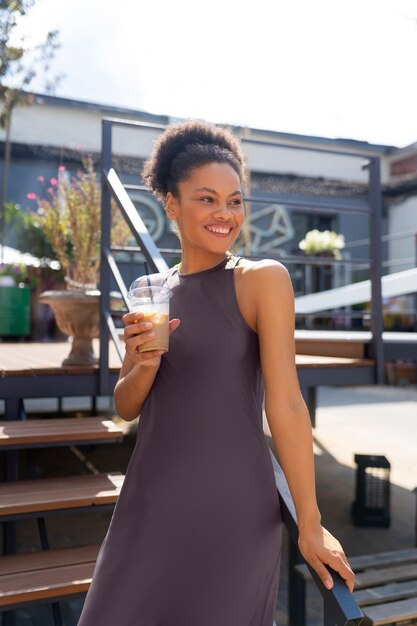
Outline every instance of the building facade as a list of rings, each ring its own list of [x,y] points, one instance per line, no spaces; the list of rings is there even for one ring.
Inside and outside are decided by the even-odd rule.
[[[242,139],[250,174],[250,187],[247,191],[252,199],[247,205],[250,231],[241,250],[252,257],[283,257],[300,252],[298,245],[309,229],[334,230],[343,234],[346,242],[344,257],[353,260],[369,257],[369,221],[367,216],[328,211],[320,213],[309,211],[307,206],[297,210],[275,200],[285,194],[313,198],[317,196],[333,199],[365,197],[368,192],[368,171],[362,167],[367,157],[375,155],[380,157],[383,192],[382,242],[383,273],[394,272],[416,266],[417,200],[417,144],[402,149],[346,139],[329,139],[247,128],[231,127]],[[88,153],[99,163],[101,147],[101,122],[104,117],[127,119],[164,126],[176,120],[166,116],[37,94],[32,106],[20,106],[14,110],[11,129],[12,157],[8,185],[8,200],[18,203],[24,211],[34,207],[26,195],[31,192],[38,195],[43,192],[38,177],[55,178],[60,164],[75,173]],[[137,130],[115,129],[113,143],[114,165],[123,182],[139,184],[142,164],[149,155],[153,142],[160,132],[152,128]],[[145,192],[132,192],[131,197],[160,249],[178,249],[178,241],[162,208],[154,198]],[[367,268],[347,265],[330,271],[321,287],[337,286],[367,277]],[[296,294],[306,293],[304,268],[294,263],[291,268]],[[4,147],[4,131],[0,131],[0,142]],[[410,296],[408,306],[414,307],[414,296]],[[248,143],[247,138],[258,140],[260,143]],[[333,152],[315,152],[314,148]],[[13,244],[12,238],[6,243]]]

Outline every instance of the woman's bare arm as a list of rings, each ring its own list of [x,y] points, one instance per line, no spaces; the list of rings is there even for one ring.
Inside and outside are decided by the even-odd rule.
[[[138,417],[155,379],[157,373],[160,366],[163,351],[155,350],[142,353],[137,352],[136,348],[154,337],[148,333],[153,332],[151,323],[144,324],[141,320],[143,312],[127,313],[123,318],[125,325],[124,331],[126,352],[121,369],[118,382],[115,387],[114,394],[115,405],[118,413],[124,420],[131,421]],[[179,327],[180,319],[174,319],[169,322],[169,333]]]
[[[266,260],[253,266],[248,273],[247,285],[249,289],[253,289],[257,311],[256,317],[262,369],[265,387],[265,411],[277,454],[289,486],[296,510],[299,530],[299,547],[304,557],[315,569],[327,587],[332,585],[332,579],[324,563],[328,564],[344,578],[348,586],[353,589],[353,574],[339,541],[321,526],[321,517],[316,498],[315,473],[312,430],[309,414],[300,390],[296,369],[294,332],[295,322],[293,288],[288,270],[278,261]]]

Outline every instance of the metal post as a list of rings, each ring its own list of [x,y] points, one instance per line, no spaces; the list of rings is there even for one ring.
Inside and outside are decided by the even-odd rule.
[[[4,482],[15,481],[19,480],[19,457],[18,450],[6,450],[4,456]],[[17,542],[16,521],[9,521],[7,522],[2,522],[3,528],[3,554],[12,554],[16,552],[17,546]],[[5,420],[20,420],[25,418],[25,410],[22,398],[5,398]]]
[[[414,489],[414,493],[416,497],[415,517],[415,545],[417,548],[417,487],[415,488]]]
[[[373,357],[375,361],[375,384],[384,384],[384,349],[382,336],[383,330],[382,297],[382,286],[381,282],[382,272],[382,252],[381,245],[382,231],[381,227],[382,211],[382,201],[380,171],[380,157],[372,157],[369,162],[369,198],[371,210],[370,223],[370,232],[371,282],[371,311],[373,314],[370,321],[372,336],[372,347]]]
[[[99,367],[99,395],[109,395],[110,391],[109,356],[109,331],[107,321],[109,315],[110,305],[110,289],[111,275],[107,260],[106,251],[110,249],[111,243],[111,199],[108,187],[104,182],[105,172],[108,172],[112,165],[112,122],[108,120],[102,120],[102,152],[101,175],[101,237],[100,290],[100,344]]]
[[[305,626],[306,622],[306,580],[295,570],[295,566],[304,562],[299,550],[290,536],[289,539],[288,570],[288,618],[289,626]]]

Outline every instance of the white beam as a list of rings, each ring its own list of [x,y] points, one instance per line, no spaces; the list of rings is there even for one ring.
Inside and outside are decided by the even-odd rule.
[[[295,311],[301,314],[313,313],[370,301],[371,297],[371,281],[367,280],[356,283],[295,298]],[[392,297],[417,292],[417,268],[410,269],[386,275],[382,277],[382,297]]]

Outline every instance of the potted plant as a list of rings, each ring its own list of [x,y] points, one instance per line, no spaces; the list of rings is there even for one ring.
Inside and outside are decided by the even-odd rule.
[[[43,292],[40,296],[40,301],[50,305],[54,313],[58,327],[64,334],[73,337],[71,352],[62,365],[91,365],[99,362],[93,351],[92,339],[99,336],[99,303],[100,293],[97,288],[99,277],[100,252],[101,208],[101,188],[95,172],[92,158],[88,157],[83,163],[84,171],[79,171],[77,175],[70,177],[63,165],[59,167],[57,179],[52,178],[43,198],[33,193],[27,194],[28,198],[37,202],[37,215],[38,227],[42,229],[65,273],[66,290],[54,290]],[[130,232],[116,206],[112,204],[112,245],[126,245],[130,238]],[[38,177],[39,182],[45,185],[44,177]]]
[[[324,231],[319,231],[318,229],[314,229],[306,233],[305,238],[299,242],[299,248],[304,251],[305,254],[310,254],[318,256],[330,256],[340,260],[342,257],[340,250],[344,248],[345,244],[344,236],[333,231],[326,230]]]
[[[304,238],[300,241],[298,245],[305,255],[320,257],[327,257],[340,260],[342,256],[340,251],[345,245],[344,235],[329,230],[321,231],[314,229],[307,232]],[[332,284],[332,272],[328,265],[321,264],[312,267],[308,267],[308,271],[306,274],[306,288],[309,293],[320,291],[331,288]]]

